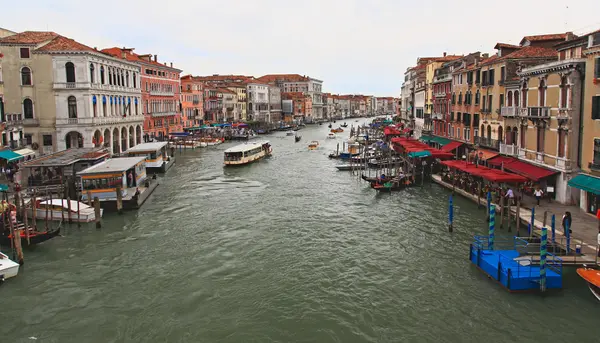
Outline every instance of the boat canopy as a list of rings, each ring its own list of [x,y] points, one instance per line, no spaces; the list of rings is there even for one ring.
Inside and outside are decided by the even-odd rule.
[[[229,153],[236,153],[243,152],[255,149],[260,147],[266,144],[269,144],[269,141],[257,141],[259,142],[254,142],[242,144],[232,147],[224,151],[224,153],[228,154]]]
[[[191,133],[189,132],[172,132],[174,133],[169,133],[169,136],[180,137],[184,137],[191,136]]]
[[[77,211],[77,204],[78,202],[74,200],[60,199],[54,199],[50,200],[40,201],[40,204],[44,205],[48,205],[59,206],[65,208],[69,208],[69,200],[70,202],[70,207],[72,211]],[[81,202],[79,204],[79,208],[82,209],[86,209],[91,208],[91,207]]]

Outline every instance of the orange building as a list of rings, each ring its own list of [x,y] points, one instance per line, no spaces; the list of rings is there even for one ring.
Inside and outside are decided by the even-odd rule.
[[[183,127],[188,128],[198,126],[202,124],[204,115],[203,106],[203,94],[204,90],[203,83],[197,80],[192,75],[186,75],[181,78],[181,111]]]
[[[299,118],[312,115],[312,97],[308,94],[301,92],[282,92],[281,94],[282,100],[292,100],[293,106],[293,118]],[[283,120],[287,121],[288,117]]]

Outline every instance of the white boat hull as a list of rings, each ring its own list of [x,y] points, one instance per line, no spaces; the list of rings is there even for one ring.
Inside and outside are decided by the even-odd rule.
[[[82,210],[79,215],[79,219],[78,221],[77,209],[73,208],[71,214],[71,220],[74,222],[80,222],[85,223],[94,222],[96,218],[95,213],[93,209],[89,210]],[[68,214],[68,210],[63,211],[53,210],[48,210],[48,220],[53,221],[60,221],[64,218],[66,222],[69,218]],[[46,209],[38,208],[37,207],[36,212],[35,219],[40,220],[46,220]],[[102,218],[104,209],[100,208],[100,214]],[[29,210],[29,218],[31,218],[31,210]]]
[[[0,254],[0,281],[2,281],[2,279],[9,279],[9,278],[17,276],[19,268],[19,264],[14,262],[8,258],[9,257],[1,253]]]
[[[594,295],[597,300],[600,301],[600,288],[596,286],[591,283],[588,282],[588,287],[593,295]]]

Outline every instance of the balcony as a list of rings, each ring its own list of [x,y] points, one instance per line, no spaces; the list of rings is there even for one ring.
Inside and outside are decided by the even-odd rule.
[[[166,91],[150,90],[149,93],[150,95],[159,96],[174,96],[174,92],[172,91]]]
[[[526,116],[530,118],[536,118],[545,119],[550,118],[550,107],[527,107],[527,109]]]
[[[567,120],[571,118],[572,118],[572,116],[573,110],[570,108],[559,108],[556,117],[557,120]]]
[[[572,169],[572,165],[570,160],[565,158],[559,157],[558,156],[555,160],[555,166],[560,169],[565,171],[569,171]]]
[[[475,144],[485,147],[491,148],[497,150],[499,150],[500,145],[500,141],[494,139],[482,137],[475,137]]]
[[[445,98],[447,94],[448,93],[442,92],[436,92],[438,93],[434,93],[434,97],[439,98]]]
[[[500,153],[505,155],[512,156],[518,156],[519,149],[518,148],[516,145],[500,143],[499,148]]]
[[[526,108],[511,106],[505,106],[501,107],[501,116],[506,118],[513,117],[519,117],[526,116],[527,109]]]
[[[138,122],[144,122],[144,117],[140,115],[136,116],[129,116],[125,117],[119,116],[102,117],[72,118],[56,118],[56,126],[94,126],[101,125],[120,124]]]
[[[173,111],[165,111],[163,112],[152,112],[151,115],[153,117],[160,117],[173,116],[177,114],[177,112]]]
[[[123,92],[136,93],[140,94],[140,89],[131,87],[113,85],[96,83],[92,83],[89,87],[94,90],[109,91]]]
[[[54,88],[58,90],[63,89],[89,89],[90,87],[90,83],[88,82],[55,82],[53,86]]]
[[[433,113],[432,115],[432,119],[435,120],[442,120],[444,119],[444,115],[440,113]]]

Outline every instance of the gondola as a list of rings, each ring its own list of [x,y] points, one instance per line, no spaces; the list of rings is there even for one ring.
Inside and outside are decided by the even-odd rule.
[[[348,128],[348,124],[344,122],[345,123],[339,126],[346,128],[347,126]]]
[[[59,235],[60,231],[60,226],[54,230],[48,231],[35,231],[31,228],[29,228],[29,244],[27,239],[27,235],[22,229],[20,233],[22,244],[23,246],[30,245],[36,245],[51,239]],[[10,246],[12,241],[12,236],[8,231],[4,231],[0,236],[0,245],[6,246]]]
[[[367,177],[366,175],[362,174],[361,177],[363,180],[368,182],[372,184],[375,183],[382,181],[383,183],[388,182],[392,180],[392,177],[387,177],[382,179],[375,177]]]
[[[328,127],[329,128],[331,129],[332,128],[332,124],[329,124]]]
[[[299,142],[301,140],[301,136],[295,136],[295,142]]]

